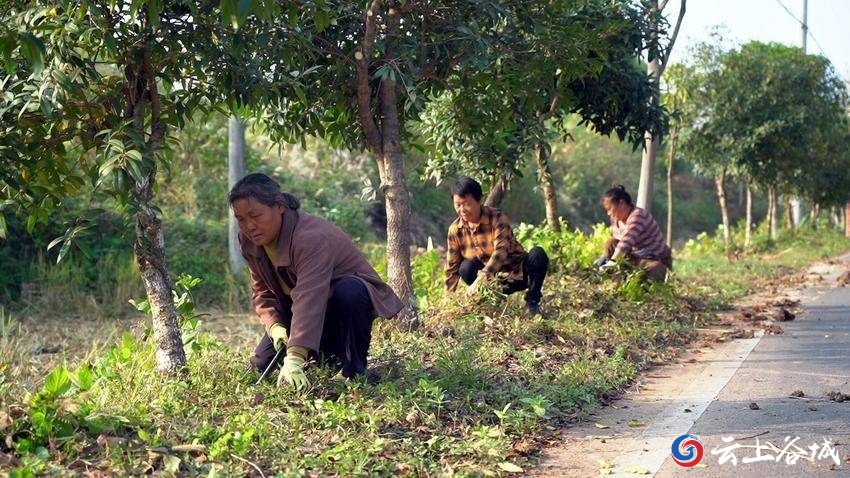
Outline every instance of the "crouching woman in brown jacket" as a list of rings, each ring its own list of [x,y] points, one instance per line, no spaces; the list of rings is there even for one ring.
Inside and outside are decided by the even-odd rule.
[[[281,347],[286,347],[286,354],[278,379],[278,386],[285,382],[300,390],[310,384],[303,367],[310,358],[341,365],[341,376],[348,378],[365,373],[374,317],[394,317],[404,305],[381,279],[352,241],[342,230],[322,218],[298,211],[299,201],[281,190],[276,182],[264,174],[248,174],[234,186],[229,195],[229,200],[239,227],[239,245],[250,270],[252,281],[252,303],[266,331],[256,348],[250,363],[260,371],[265,370]]]

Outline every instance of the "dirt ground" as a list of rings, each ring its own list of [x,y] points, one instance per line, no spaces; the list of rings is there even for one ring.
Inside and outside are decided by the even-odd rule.
[[[14,319],[12,330],[6,331],[11,343],[3,350],[12,349],[11,358],[4,357],[4,362],[9,359],[12,379],[30,391],[41,382],[43,376],[55,366],[62,363],[76,363],[93,358],[100,351],[119,341],[123,334],[129,333],[138,337],[143,335],[149,324],[142,315],[132,316],[108,320],[78,317],[44,320],[40,317],[9,314]],[[263,328],[255,314],[227,314],[213,311],[200,318],[202,332],[210,333],[219,341],[244,355],[246,360],[260,338]]]

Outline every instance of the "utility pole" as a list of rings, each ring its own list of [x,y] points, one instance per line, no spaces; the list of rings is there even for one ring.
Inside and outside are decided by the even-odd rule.
[[[801,47],[804,54],[807,52],[807,34],[808,30],[807,21],[807,0],[802,0],[802,11],[801,34]]]
[[[228,190],[232,189],[235,184],[245,176],[245,144],[244,125],[236,115],[231,115],[229,119],[228,130]],[[239,273],[245,267],[245,262],[241,254],[238,243],[238,226],[232,211],[228,206],[229,227],[228,242],[230,269],[234,275]]]
[[[807,0],[802,0],[801,39],[801,46],[804,56],[807,52],[807,35],[808,31],[807,20]],[[802,218],[802,210],[799,198],[795,197],[790,200],[792,208],[793,227],[797,228]]]

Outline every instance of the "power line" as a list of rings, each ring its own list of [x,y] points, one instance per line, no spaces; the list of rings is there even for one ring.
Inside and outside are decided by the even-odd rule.
[[[827,56],[818,40],[815,37],[809,25],[800,20],[781,0],[775,0],[788,14],[790,16],[805,29],[807,36],[812,38],[819,50],[822,55],[826,57]]]
[[[821,55],[829,59],[822,46],[813,33],[811,27],[800,20],[781,0],[776,0],[777,3],[798,23],[802,26],[804,26],[808,37],[811,37],[820,52]],[[837,65],[833,65],[836,73],[843,78],[843,75],[838,70]]]
[[[805,25],[804,24],[800,19],[796,17],[797,16],[783,4],[781,0],[776,0],[777,3],[795,20],[801,25]]]

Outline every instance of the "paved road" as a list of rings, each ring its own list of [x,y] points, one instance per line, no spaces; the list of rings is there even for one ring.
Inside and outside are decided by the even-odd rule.
[[[688,432],[698,436],[705,446],[704,468],[681,468],[671,459],[665,460],[656,477],[737,477],[741,475],[759,477],[834,476],[850,476],[850,464],[843,459],[850,451],[846,445],[850,443],[850,402],[838,403],[825,398],[830,391],[840,391],[850,394],[850,289],[838,288],[805,305],[806,314],[792,322],[783,323],[785,334],[764,336],[721,392]],[[788,454],[776,460],[744,463],[744,457],[756,457],[756,448],[760,448],[763,455],[777,456],[782,452],[770,451],[766,446],[768,441],[782,451],[788,443],[785,437],[790,441],[800,437],[795,443],[810,458],[812,451],[808,448],[815,444],[822,445],[826,437],[835,446],[839,464],[830,458],[818,459],[822,449],[816,449],[814,463],[801,459],[792,464],[787,463]],[[723,453],[714,452],[736,444],[754,447],[734,450],[738,463],[733,466],[731,458],[722,465],[718,464]],[[797,389],[813,400],[788,398]],[[724,443],[722,437],[750,437],[755,435],[759,437]],[[753,401],[758,405],[757,411],[749,408]]]
[[[792,321],[779,323],[784,330],[782,335],[761,335],[697,349],[675,364],[652,370],[644,376],[626,396],[612,407],[600,409],[588,422],[565,431],[563,446],[548,451],[535,473],[539,476],[578,476],[739,477],[787,477],[808,476],[850,477],[850,401],[839,403],[829,400],[826,395],[833,390],[850,394],[850,288],[836,287],[836,277],[850,267],[850,254],[831,265],[821,264],[810,269],[810,276],[823,277],[817,286],[786,292],[787,296],[800,298],[804,312]],[[674,438],[686,433],[697,436],[703,444],[704,457],[698,466],[690,468],[679,467],[669,456]],[[822,453],[825,439],[829,440],[829,448],[838,458],[838,463],[827,453]],[[790,398],[797,389],[805,393],[803,398]],[[723,447],[731,451],[722,464]],[[763,461],[751,462],[760,453]]]

